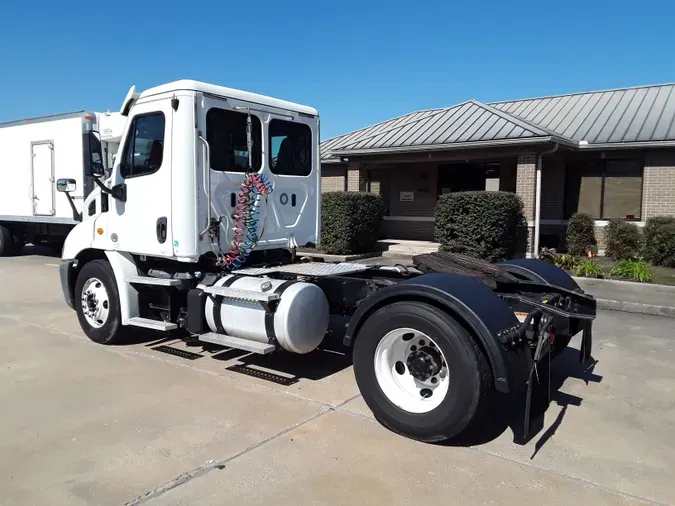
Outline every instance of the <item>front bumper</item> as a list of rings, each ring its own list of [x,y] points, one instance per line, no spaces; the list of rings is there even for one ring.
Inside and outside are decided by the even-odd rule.
[[[74,299],[74,289],[75,270],[73,261],[63,262],[59,267],[59,272],[61,287],[65,302],[71,309],[75,310]]]

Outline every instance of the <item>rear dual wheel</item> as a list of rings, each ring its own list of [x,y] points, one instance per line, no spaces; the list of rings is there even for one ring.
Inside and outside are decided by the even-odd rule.
[[[356,336],[354,347],[354,369],[357,382],[365,401],[380,422],[393,431],[421,441],[434,442],[453,438],[464,432],[480,418],[487,394],[493,388],[491,372],[482,352],[471,335],[458,321],[441,309],[419,302],[399,302],[382,307],[367,319]]]

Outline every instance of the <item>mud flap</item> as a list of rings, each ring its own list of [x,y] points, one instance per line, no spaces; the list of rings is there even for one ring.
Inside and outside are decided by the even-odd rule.
[[[582,328],[582,339],[580,351],[580,355],[579,360],[582,364],[587,362],[592,359],[592,320],[584,320]]]
[[[522,421],[522,425],[518,424],[513,429],[514,437],[513,442],[520,445],[528,443],[533,437],[543,429],[545,414],[550,404],[551,398],[551,347],[546,333],[542,333],[529,366],[529,374],[524,401],[524,415]]]

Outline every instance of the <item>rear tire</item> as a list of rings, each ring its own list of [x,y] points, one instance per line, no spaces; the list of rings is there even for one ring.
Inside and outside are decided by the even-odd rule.
[[[386,306],[378,310],[366,320],[355,339],[353,358],[356,381],[365,401],[379,422],[394,432],[425,442],[438,442],[458,436],[479,420],[484,410],[487,394],[493,390],[491,371],[481,350],[473,338],[461,324],[441,309],[421,302],[398,302]],[[432,357],[428,360],[422,357],[422,370],[414,362],[422,348]],[[436,364],[440,361],[447,366],[424,369],[424,364]],[[425,374],[433,374],[426,379]]]
[[[13,234],[5,227],[0,225],[0,257],[5,256],[11,255],[14,251],[14,243]]]
[[[113,271],[109,263],[103,260],[94,260],[87,263],[81,268],[76,280],[74,296],[74,302],[79,322],[84,332],[92,341],[102,344],[109,345],[118,343],[122,339],[124,329],[121,324],[120,305],[118,291]]]

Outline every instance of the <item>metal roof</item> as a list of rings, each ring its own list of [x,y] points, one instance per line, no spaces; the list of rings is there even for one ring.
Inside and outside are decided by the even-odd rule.
[[[419,111],[327,140],[321,144],[321,157],[323,161],[337,161],[339,156],[385,152],[491,146],[554,141],[573,147],[585,148],[615,146],[647,146],[675,140],[675,84],[662,85],[573,94],[485,104],[472,100],[448,108]]]
[[[575,141],[586,141],[591,144],[664,141],[675,140],[675,84],[663,85],[574,94],[494,103],[490,104],[496,109]]]

